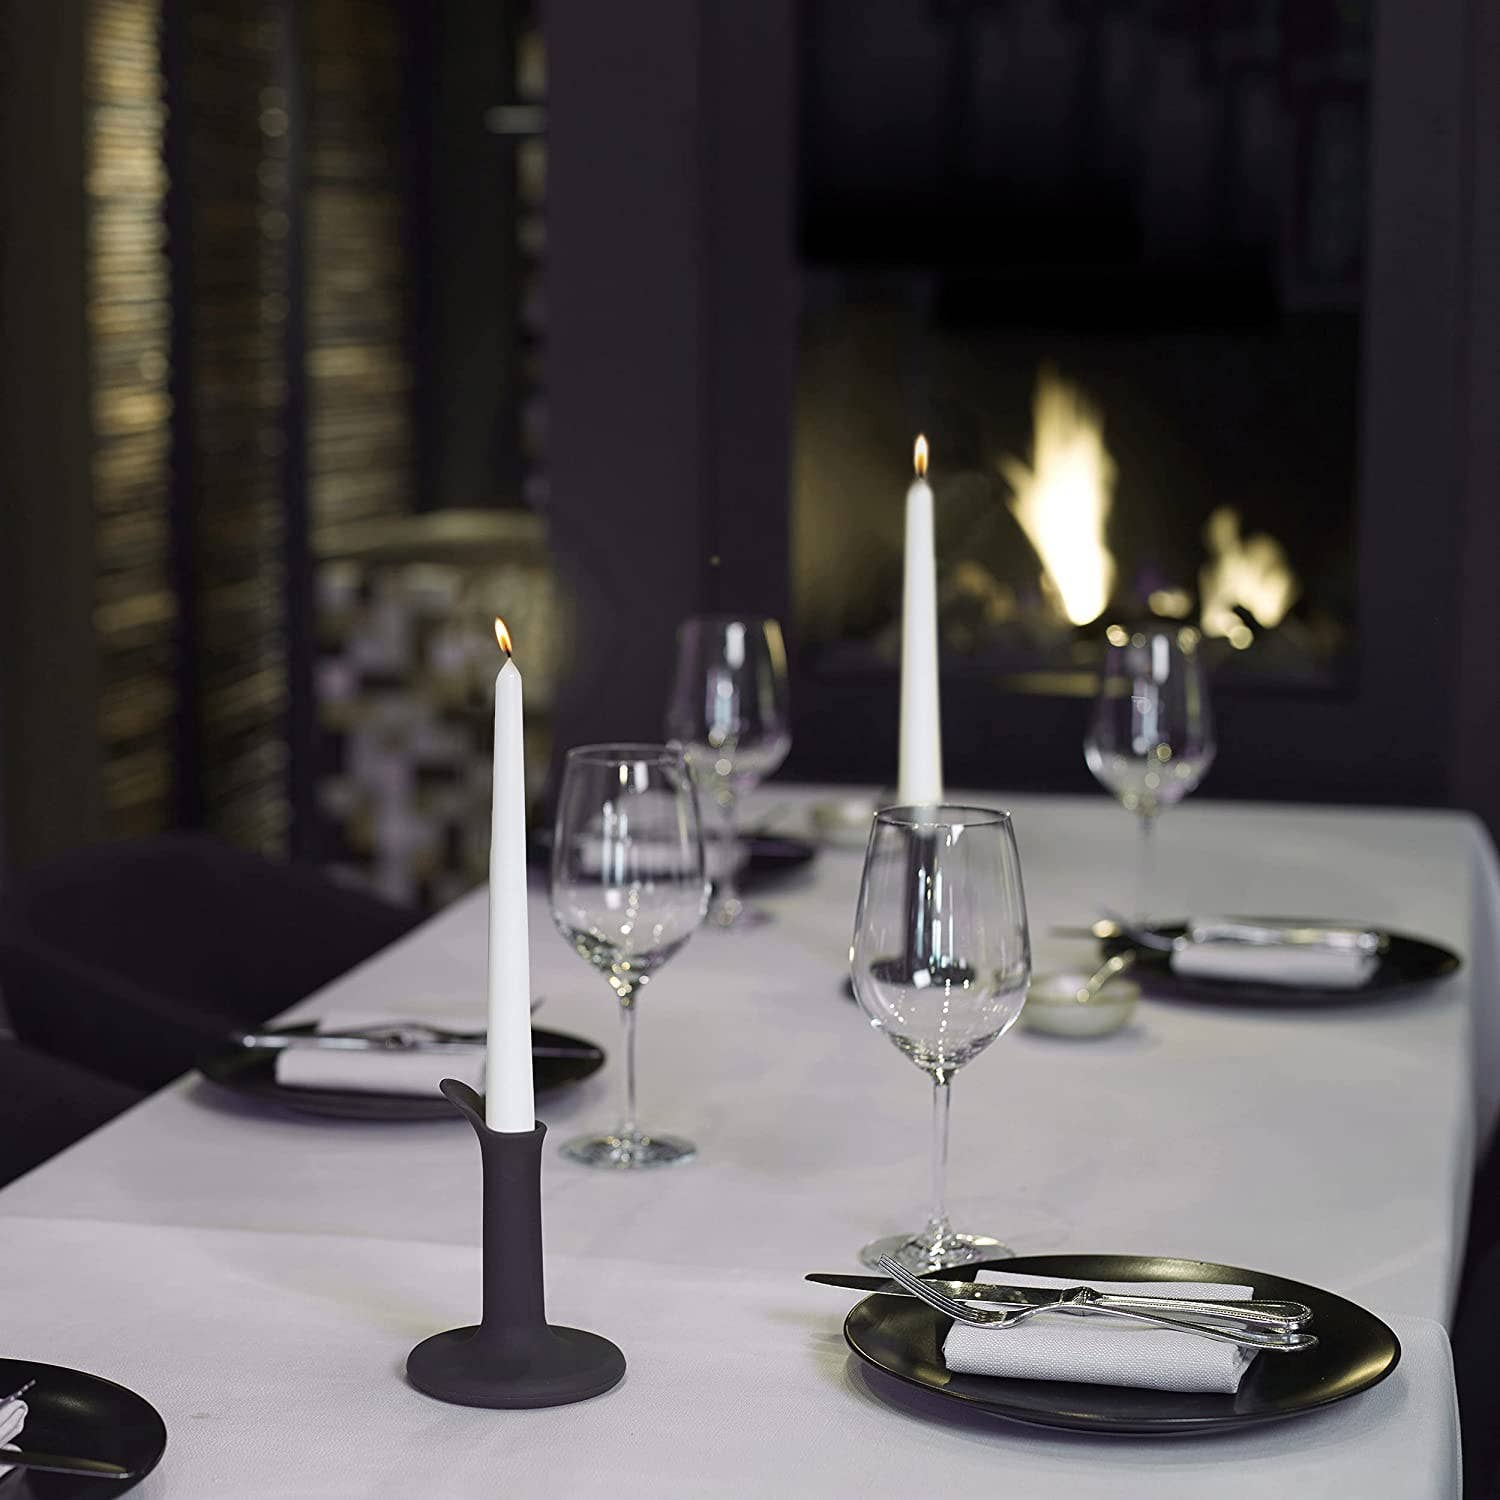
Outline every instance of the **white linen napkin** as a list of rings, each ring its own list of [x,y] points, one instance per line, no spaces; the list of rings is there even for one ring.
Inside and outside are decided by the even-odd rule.
[[[1296,943],[1256,944],[1228,941],[1192,942],[1174,950],[1169,960],[1173,972],[1184,977],[1229,980],[1341,990],[1359,988],[1368,982],[1379,964],[1378,954],[1353,949]]]
[[[949,1370],[998,1377],[1066,1381],[1182,1392],[1234,1393],[1256,1352],[1228,1343],[1162,1329],[1101,1313],[1077,1314],[1045,1313],[1009,1329],[987,1329],[954,1322],[943,1347]],[[1168,1282],[1137,1283],[1090,1281],[1095,1290],[1224,1301],[1254,1296],[1249,1286]],[[989,1284],[1059,1290],[1079,1284],[1078,1280],[980,1271],[976,1279]]]
[[[277,1053],[274,1064],[276,1081],[285,1087],[393,1094],[438,1095],[440,1081],[451,1076],[483,1093],[485,1050],[482,1040],[476,1042],[473,1052],[424,1052],[412,1049],[347,1049],[288,1048]],[[456,1033],[482,1032],[485,1018],[471,1009],[398,1018],[388,1014],[342,1013],[317,1019],[317,1032],[348,1035],[388,1026],[425,1025]]]
[[[1173,971],[1186,976],[1334,989],[1353,989],[1367,983],[1378,967],[1381,938],[1377,931],[1350,924],[1199,916],[1192,920],[1171,958]]]
[[[415,1049],[379,1048],[353,1050],[290,1048],[278,1052],[275,1059],[275,1080],[289,1088],[329,1089],[386,1094],[438,1095],[441,1080],[454,1077],[482,1093],[484,1085],[485,1048],[477,1044],[472,1051],[423,1051]]]
[[[12,1398],[0,1403],[0,1450],[18,1447],[16,1440],[20,1435],[29,1411],[28,1406],[24,1399]],[[13,1466],[0,1463],[0,1476],[8,1474]]]
[[[605,846],[592,841],[580,851],[578,866],[584,874],[598,876],[609,862],[615,883],[626,884],[656,877],[685,878],[682,847],[676,843],[638,839],[629,844],[628,857],[622,845],[617,847],[621,861],[618,866],[606,858]],[[736,838],[733,843],[721,838],[704,838],[705,873],[710,880],[720,879],[732,866],[737,870],[746,862],[749,852],[743,838]]]

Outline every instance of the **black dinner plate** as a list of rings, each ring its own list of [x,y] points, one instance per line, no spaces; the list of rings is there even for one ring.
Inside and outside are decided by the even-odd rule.
[[[458,1114],[441,1095],[389,1094],[331,1088],[284,1087],[275,1080],[274,1051],[247,1049],[231,1042],[198,1063],[205,1078],[222,1087],[279,1108],[316,1116],[368,1121],[458,1120]],[[534,1047],[566,1049],[573,1055],[533,1057],[534,1088],[539,1093],[577,1083],[602,1067],[606,1054],[595,1044],[572,1035],[534,1028],[532,1034]],[[315,1027],[307,1024],[277,1029],[293,1032],[312,1032]]]
[[[0,1397],[6,1396],[32,1379],[37,1383],[23,1396],[29,1407],[26,1423],[15,1445],[24,1451],[90,1459],[117,1464],[131,1471],[132,1478],[119,1480],[14,1468],[0,1480],[0,1495],[6,1500],[97,1500],[104,1494],[120,1494],[132,1488],[159,1463],[168,1438],[161,1416],[149,1402],[124,1386],[75,1369],[11,1358],[0,1358]]]
[[[769,882],[805,867],[817,854],[819,846],[807,840],[788,836],[751,833],[744,836],[743,841],[746,851],[746,859],[741,871],[741,886],[750,887]]]
[[[868,1296],[850,1311],[843,1326],[847,1343],[863,1361],[901,1380],[958,1401],[972,1410],[1034,1425],[1109,1434],[1152,1436],[1209,1434],[1297,1416],[1374,1387],[1394,1369],[1401,1355],[1397,1337],[1379,1318],[1341,1297],[1284,1277],[1208,1262],[1129,1255],[1044,1255],[991,1262],[982,1269],[1066,1278],[1077,1282],[1158,1280],[1251,1285],[1257,1297],[1300,1301],[1311,1307],[1319,1347],[1296,1355],[1258,1355],[1235,1393],[1179,1393],[1076,1383],[999,1378],[948,1371],[940,1350],[952,1321],[913,1299],[879,1295]],[[967,1280],[978,1266],[946,1273]]]
[[[1461,967],[1462,959],[1453,951],[1424,939],[1393,932],[1381,932],[1386,941],[1375,972],[1365,984],[1351,990],[1279,985],[1176,975],[1169,966],[1169,955],[1120,937],[1100,940],[1100,949],[1105,958],[1120,952],[1134,952],[1139,969],[1136,976],[1148,985],[1151,998],[1207,1001],[1262,1006],[1355,1003],[1373,998],[1384,998],[1454,973]],[[1169,939],[1183,935],[1185,924],[1152,924],[1151,931]],[[1286,923],[1287,918],[1248,918],[1268,923]]]

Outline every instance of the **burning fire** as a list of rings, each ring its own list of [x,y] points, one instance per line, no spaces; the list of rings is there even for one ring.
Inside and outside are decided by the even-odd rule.
[[[925,435],[919,434],[915,440],[913,458],[915,474],[919,477],[925,477],[928,469],[929,455],[929,445]]]
[[[1105,540],[1105,526],[1112,504],[1117,469],[1104,443],[1102,420],[1082,391],[1045,367],[1039,372],[1033,407],[1033,440],[1030,466],[1008,455],[1000,460],[999,469],[1015,494],[1010,507],[1044,565],[1043,581],[1068,621],[1079,626],[1097,619],[1109,602],[1116,564]],[[1210,558],[1198,575],[1202,633],[1225,638],[1239,650],[1252,644],[1253,631],[1236,609],[1244,610],[1266,630],[1279,625],[1302,591],[1280,543],[1264,532],[1242,538],[1240,516],[1234,508],[1222,505],[1209,516],[1203,532]],[[1149,606],[1156,614],[1185,619],[1191,611],[1191,596],[1183,589],[1161,589],[1150,595]]]
[[[1033,408],[1033,449],[1030,467],[1011,456],[1000,459],[1000,471],[1015,493],[1010,507],[1044,565],[1044,576],[1068,621],[1081,626],[1097,618],[1108,605],[1116,564],[1105,542],[1104,527],[1113,499],[1116,468],[1104,444],[1102,422],[1081,391],[1046,368],[1039,373]]]
[[[495,635],[501,649],[508,656],[513,656],[513,644],[511,636],[503,620],[499,617],[495,617],[494,624]]]
[[[1208,517],[1203,534],[1211,559],[1201,570],[1199,581],[1202,629],[1206,635],[1226,637],[1235,647],[1248,648],[1254,634],[1233,607],[1237,605],[1248,611],[1260,625],[1269,629],[1279,624],[1300,594],[1300,584],[1288,563],[1284,550],[1276,540],[1263,532],[1242,540],[1239,514],[1232,507],[1220,506]]]

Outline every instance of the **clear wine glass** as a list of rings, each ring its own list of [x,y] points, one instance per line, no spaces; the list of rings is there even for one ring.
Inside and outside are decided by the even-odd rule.
[[[635,1036],[639,993],[700,925],[707,909],[708,893],[696,792],[683,756],[673,748],[645,743],[579,746],[568,753],[559,798],[551,867],[551,906],[555,925],[582,958],[606,977],[620,1004],[623,1030],[624,1094],[622,1121],[617,1131],[568,1141],[562,1154],[585,1165],[617,1169],[654,1167],[692,1159],[696,1147],[677,1137],[642,1133],[637,1123]]]
[[[1009,1029],[1021,1014],[1030,978],[1030,942],[1020,863],[1009,815],[1002,811],[953,805],[888,807],[876,813],[868,842],[851,950],[851,972],[856,998],[871,1023],[932,1079],[931,1215],[922,1231],[875,1240],[860,1252],[862,1262],[874,1268],[885,1253],[919,1274],[1012,1253],[992,1237],[954,1231],[944,1206],[951,1076]]]
[[[1095,778],[1138,818],[1140,830],[1135,919],[1142,924],[1149,922],[1154,898],[1154,826],[1162,810],[1179,802],[1197,787],[1213,762],[1215,751],[1209,696],[1198,650],[1199,633],[1190,626],[1150,625],[1132,630],[1113,624],[1108,630],[1100,688],[1084,745],[1085,759]]]
[[[666,733],[682,746],[697,783],[718,814],[719,851],[712,863],[714,894],[710,922],[725,929],[762,920],[764,915],[746,906],[738,893],[738,873],[742,855],[737,830],[737,808],[742,797],[782,765],[791,743],[785,649],[779,624],[771,618],[707,615],[688,618],[679,628],[675,676],[666,716]]]

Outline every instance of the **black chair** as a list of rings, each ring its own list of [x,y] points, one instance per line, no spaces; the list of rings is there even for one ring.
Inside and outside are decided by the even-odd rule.
[[[20,878],[0,902],[0,988],[16,1034],[23,1042],[135,1087],[153,1090],[188,1069],[196,1058],[235,1028],[260,1024],[408,932],[419,920],[414,914],[336,884],[309,867],[276,864],[199,834],[174,834],[84,850]]]
[[[1496,1139],[1483,1154],[1473,1182],[1466,1248],[1452,1336],[1452,1345],[1463,1438],[1464,1500],[1500,1500],[1500,1333],[1500,1139]]]
[[[1454,1323],[1452,1345],[1463,1438],[1464,1500],[1496,1500],[1500,1495],[1500,1366],[1497,1362],[1497,1349],[1500,1345],[1500,1245],[1493,1245],[1465,1268],[1464,1285]]]
[[[142,1092],[11,1040],[0,1040],[0,1185],[10,1182],[104,1123],[143,1097]]]

